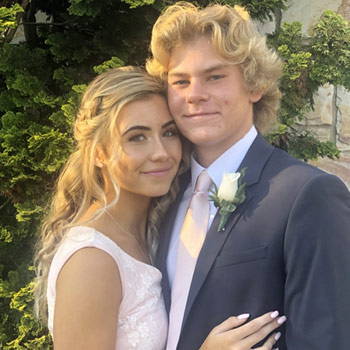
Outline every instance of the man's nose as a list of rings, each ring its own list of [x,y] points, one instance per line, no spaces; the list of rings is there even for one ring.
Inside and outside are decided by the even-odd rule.
[[[203,101],[207,101],[209,97],[209,95],[205,88],[205,87],[201,81],[197,80],[192,80],[187,90],[186,102],[189,103],[195,104]]]

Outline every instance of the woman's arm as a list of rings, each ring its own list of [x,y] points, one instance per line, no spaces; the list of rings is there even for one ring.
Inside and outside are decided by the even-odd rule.
[[[53,333],[55,350],[88,350],[92,349],[107,350],[114,350],[116,342],[117,324],[119,308],[122,296],[122,287],[118,268],[112,257],[102,250],[94,248],[83,248],[75,253],[66,263],[59,274],[56,285],[56,297]]]

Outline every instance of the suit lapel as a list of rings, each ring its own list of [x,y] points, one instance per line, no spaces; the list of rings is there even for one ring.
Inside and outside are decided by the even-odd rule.
[[[182,329],[186,322],[188,315],[197,296],[215,260],[226,240],[233,230],[235,225],[244,211],[248,208],[249,203],[254,196],[254,192],[251,186],[259,181],[262,171],[265,165],[272,153],[274,148],[265,141],[262,136],[258,135],[246,155],[239,169],[248,168],[244,180],[247,185],[246,190],[246,199],[231,215],[226,225],[225,231],[217,231],[220,219],[220,215],[218,211],[208,232],[201,251],[198,258],[191,285],[184,315]]]
[[[169,209],[163,220],[160,230],[160,239],[155,261],[155,265],[159,268],[162,274],[162,282],[161,280],[163,295],[167,312],[169,313],[171,301],[171,292],[170,288],[168,275],[167,270],[167,259],[169,244],[170,246],[171,235],[176,217],[177,212],[184,192],[186,188],[190,178],[190,170],[184,174],[180,176],[179,180],[180,190],[178,195],[176,199]]]

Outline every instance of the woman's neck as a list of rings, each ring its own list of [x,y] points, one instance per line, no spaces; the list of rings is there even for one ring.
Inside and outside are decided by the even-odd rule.
[[[112,215],[112,221],[117,222],[123,229],[125,231],[131,234],[135,235],[140,239],[144,239],[149,207],[150,206],[151,198],[138,195],[125,191],[124,192],[121,188],[120,192],[119,199],[116,204],[108,208],[108,212],[111,217]]]
[[[151,198],[138,195],[125,191],[121,189],[118,201],[114,204],[108,207],[108,209],[104,209],[104,203],[98,202],[93,203],[78,221],[77,224],[89,226],[105,234],[111,238],[118,240],[114,236],[122,234],[124,237],[125,234],[135,236],[136,239],[140,241],[145,241],[146,226]],[[115,196],[107,196],[107,202],[111,203]],[[101,215],[97,215],[96,219],[94,218],[97,211],[102,210]]]

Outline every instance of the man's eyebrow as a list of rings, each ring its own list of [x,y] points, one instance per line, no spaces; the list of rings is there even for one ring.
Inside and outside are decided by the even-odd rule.
[[[168,77],[183,77],[187,76],[187,74],[179,71],[179,72],[174,71],[176,72],[171,72],[169,73],[168,71]]]
[[[207,68],[200,72],[202,74],[207,74],[212,72],[216,70],[223,69],[227,68],[228,67],[232,65],[228,63],[219,63]],[[171,71],[167,73],[169,77],[185,77],[189,74],[184,72],[179,71],[175,71],[171,72]]]
[[[140,125],[130,126],[126,131],[123,132],[122,136],[123,136],[130,132],[134,130],[140,130],[147,131],[151,130],[151,128],[146,126]],[[165,123],[161,126],[162,129],[166,128],[170,125],[174,124],[175,126],[175,121],[173,120],[171,120]]]
[[[230,64],[228,63],[220,63],[216,65],[215,65],[204,70],[204,73],[210,73],[216,70],[224,69],[230,66]]]

